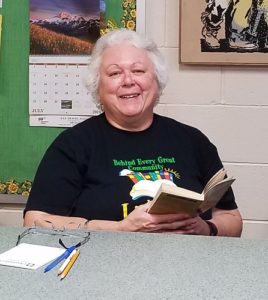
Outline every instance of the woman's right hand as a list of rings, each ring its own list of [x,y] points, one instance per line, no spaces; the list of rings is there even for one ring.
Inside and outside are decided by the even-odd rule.
[[[164,232],[177,231],[179,234],[179,229],[182,228],[191,226],[192,224],[196,222],[195,219],[187,214],[182,213],[180,214],[166,214],[162,215],[152,214],[147,213],[150,204],[149,202],[145,204],[138,206],[124,219],[118,223],[118,230],[121,231],[144,232]]]

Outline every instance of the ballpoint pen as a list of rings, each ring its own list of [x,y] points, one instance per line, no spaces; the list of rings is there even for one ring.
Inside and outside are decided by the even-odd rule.
[[[48,265],[46,267],[44,270],[44,274],[45,273],[49,271],[53,268],[59,263],[63,260],[67,258],[76,247],[77,246],[72,246],[68,248],[67,248],[65,252],[54,260]]]
[[[63,271],[60,277],[61,279],[61,280],[65,278],[69,272],[71,268],[80,254],[80,252],[78,249],[75,254],[72,257],[66,267]]]
[[[74,256],[77,251],[75,248],[68,257],[61,266],[59,270],[58,271],[58,275],[62,275],[61,274],[64,270],[70,261],[73,256]]]

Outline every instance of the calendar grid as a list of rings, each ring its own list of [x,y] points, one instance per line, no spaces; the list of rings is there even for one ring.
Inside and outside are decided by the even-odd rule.
[[[87,64],[81,63],[40,63],[29,63],[29,103],[30,125],[33,126],[48,126],[69,127],[93,115],[96,115],[100,113],[93,100],[86,86]]]

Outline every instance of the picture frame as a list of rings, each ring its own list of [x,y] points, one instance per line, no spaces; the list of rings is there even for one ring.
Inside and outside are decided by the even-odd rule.
[[[182,64],[202,64],[225,65],[268,65],[268,1],[253,1],[211,0],[180,0],[179,8],[180,12],[179,49],[179,62]]]
[[[125,28],[139,32],[143,33],[145,29],[145,0],[99,0],[104,4],[105,10],[103,13],[103,19],[101,16],[101,26],[100,31],[102,35],[117,28]]]
[[[146,16],[145,17],[146,11],[146,0],[136,0],[136,20],[137,18],[136,27],[136,31],[141,34],[145,34],[145,26],[146,24],[145,20]]]

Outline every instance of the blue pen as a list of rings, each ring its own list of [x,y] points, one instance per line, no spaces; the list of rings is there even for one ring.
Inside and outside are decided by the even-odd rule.
[[[76,247],[77,246],[72,246],[68,248],[67,248],[65,252],[54,260],[48,265],[46,267],[44,270],[44,274],[45,273],[51,270],[52,269],[59,263],[63,260],[67,258]]]

